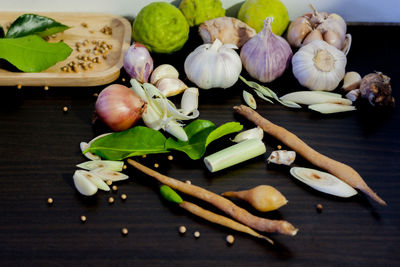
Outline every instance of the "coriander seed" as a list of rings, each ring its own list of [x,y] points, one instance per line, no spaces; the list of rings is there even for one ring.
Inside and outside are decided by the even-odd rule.
[[[63,109],[64,112],[67,112],[68,111],[68,107],[64,106]]]
[[[154,166],[154,168],[159,168],[159,164],[157,163],[155,163]]]
[[[279,145],[278,144],[277,149],[281,150],[279,149],[282,149],[282,147],[283,146]]]
[[[121,194],[121,196],[120,196],[122,200],[126,200],[127,199],[127,195],[125,194]]]
[[[123,170],[126,170],[127,169],[127,165],[124,164],[123,166]]]
[[[113,185],[112,188],[113,191],[117,191],[118,189],[119,188],[115,185]]]
[[[50,196],[47,200],[47,204],[52,205],[54,202],[52,198]]]
[[[234,236],[232,235],[228,235],[226,238],[226,242],[230,245],[232,245],[234,242]]]
[[[112,181],[110,180],[106,180],[106,184],[109,186],[113,185],[112,184]]]
[[[17,86],[17,89],[21,89],[22,87],[21,83],[20,85],[19,83]]]
[[[172,155],[168,155],[167,159],[171,161],[172,159],[173,161],[173,156]]]
[[[48,91],[49,90],[49,86],[45,85],[47,86],[44,86],[44,90]]]
[[[87,221],[87,217],[83,215],[81,215],[80,218],[81,222],[84,223]]]
[[[322,204],[317,204],[316,207],[317,212],[320,213],[321,213],[323,208]]]
[[[126,228],[122,228],[121,232],[123,236],[124,234],[124,236],[128,235],[128,229]]]
[[[178,230],[181,235],[185,234],[186,232],[186,227],[182,225],[182,226],[179,227]]]
[[[111,204],[113,204],[115,200],[114,199],[113,197],[109,197],[108,199],[108,203]]]
[[[200,232],[199,231],[195,231],[194,234],[194,236],[196,239],[200,237]]]

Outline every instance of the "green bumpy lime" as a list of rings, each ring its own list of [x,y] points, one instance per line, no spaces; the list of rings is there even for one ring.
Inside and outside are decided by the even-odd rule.
[[[246,0],[241,7],[238,14],[238,19],[244,22],[254,29],[258,32],[262,30],[263,26],[263,22],[266,17],[273,17],[273,21],[271,25],[272,30],[274,34],[278,35],[282,35],[286,29],[289,23],[289,17],[288,12],[284,4],[279,0]]]
[[[186,18],[188,22],[191,27],[197,25],[199,25],[205,21],[219,17],[225,16],[225,10],[222,6],[222,2],[219,0],[182,0],[179,6],[179,8],[182,12]]]
[[[188,39],[189,35],[189,26],[185,18],[179,9],[171,4],[164,2],[154,2],[141,9],[133,23],[132,36],[134,40],[145,45],[150,52],[161,53],[171,53],[181,49]]]

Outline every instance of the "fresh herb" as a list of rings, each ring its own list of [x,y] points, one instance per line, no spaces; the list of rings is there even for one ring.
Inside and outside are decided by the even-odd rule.
[[[21,71],[28,72],[39,72],[49,68],[58,62],[66,59],[71,54],[72,50],[68,45],[62,42],[54,43],[49,43],[42,39],[42,38],[68,29],[69,27],[49,18],[32,14],[24,14],[17,18],[11,25],[6,34],[4,34],[4,30],[0,26],[0,58],[8,61]]]
[[[279,99],[279,98],[274,91],[273,91],[269,88],[265,86],[263,86],[255,82],[251,81],[247,81],[244,77],[240,76],[239,77],[245,84],[254,89],[255,93],[262,99],[268,102],[273,104],[273,101],[270,99],[273,99],[283,105],[287,107],[294,108],[301,108],[301,106],[296,103],[292,101],[286,101]]]
[[[160,188],[160,192],[163,197],[167,200],[171,202],[179,204],[183,202],[182,198],[172,189],[168,186],[166,185],[162,185]]]
[[[137,126],[122,132],[116,132],[98,139],[92,143],[90,147],[82,153],[91,152],[105,159],[112,160],[121,160],[128,157],[144,155],[148,154],[165,153],[175,150],[181,151],[187,154],[191,159],[196,160],[201,158],[204,154],[208,145],[215,140],[225,135],[240,131],[243,127],[240,123],[234,122],[227,123],[217,128],[212,122],[205,120],[195,120],[184,128],[188,137],[188,141],[177,141],[171,137],[166,139],[163,134],[158,131],[142,126]]]

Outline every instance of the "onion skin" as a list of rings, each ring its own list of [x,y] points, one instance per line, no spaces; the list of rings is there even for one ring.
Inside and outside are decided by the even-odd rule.
[[[127,87],[119,84],[112,84],[101,91],[97,99],[95,106],[97,116],[108,126],[115,131],[122,131],[130,128],[140,119],[145,108],[145,102]]]
[[[153,60],[149,52],[146,47],[142,43],[134,42],[127,50],[124,55],[124,60],[123,65],[125,70],[130,77],[135,79],[142,83],[147,82],[150,75],[153,70],[154,65],[153,64]]]

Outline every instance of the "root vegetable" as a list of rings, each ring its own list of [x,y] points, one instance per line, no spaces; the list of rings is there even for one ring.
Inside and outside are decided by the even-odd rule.
[[[360,88],[360,96],[363,98],[368,99],[369,103],[373,106],[390,107],[394,107],[395,103],[394,97],[392,95],[392,90],[389,77],[380,72],[375,73],[371,73],[363,77],[361,81]]]
[[[275,210],[286,204],[288,202],[286,199],[278,190],[271,186],[265,185],[261,185],[248,190],[238,191],[230,191],[222,193],[223,196],[228,197],[235,197],[246,201],[254,207],[257,211],[265,212]]]
[[[174,189],[189,195],[196,197],[213,205],[226,213],[238,221],[256,230],[273,233],[279,233],[294,236],[298,230],[288,222],[283,220],[271,220],[255,216],[244,209],[239,207],[229,200],[219,195],[200,187],[190,184],[185,183],[161,174],[131,159],[128,159],[128,163],[144,173],[156,179],[160,182]]]
[[[386,202],[382,199],[369,187],[358,173],[354,169],[347,165],[332,159],[316,151],[309,146],[298,137],[284,128],[274,124],[247,106],[242,105],[240,106],[234,106],[235,111],[262,128],[267,133],[276,138],[295,151],[304,158],[316,166],[327,171],[350,185],[355,188],[360,190],[377,202],[382,205],[386,205]]]

